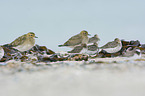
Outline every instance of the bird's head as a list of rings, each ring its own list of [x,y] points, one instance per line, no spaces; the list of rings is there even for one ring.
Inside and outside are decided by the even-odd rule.
[[[95,33],[94,37],[98,38],[100,37],[96,34]]]
[[[119,38],[115,38],[115,40],[114,41],[118,43],[120,43],[121,42]]]
[[[39,38],[35,36],[35,33],[31,32],[29,32],[28,34],[27,32],[27,37],[32,38]]]
[[[87,36],[91,34],[88,34],[88,32],[84,30],[80,32],[81,36]]]

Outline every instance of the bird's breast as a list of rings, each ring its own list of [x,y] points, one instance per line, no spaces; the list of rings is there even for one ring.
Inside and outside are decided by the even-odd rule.
[[[35,42],[36,41],[30,41],[28,40],[26,41],[22,44],[15,47],[14,48],[22,52],[25,51],[26,51],[30,49],[34,46]]]
[[[87,44],[89,40],[88,37],[83,37],[82,42],[83,44]]]

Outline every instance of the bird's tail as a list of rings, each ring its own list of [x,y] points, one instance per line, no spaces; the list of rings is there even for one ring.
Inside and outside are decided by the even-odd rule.
[[[13,47],[9,44],[4,44],[6,45],[2,45],[5,47]]]
[[[63,47],[65,45],[58,45],[58,47]]]

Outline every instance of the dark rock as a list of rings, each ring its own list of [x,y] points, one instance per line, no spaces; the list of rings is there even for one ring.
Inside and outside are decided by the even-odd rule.
[[[42,46],[36,45],[29,50],[29,55],[32,51],[34,53],[45,54],[50,55],[51,54],[55,54],[55,52],[49,49],[48,50],[46,46]]]
[[[20,53],[21,52],[15,49],[10,47],[2,46],[4,50],[5,53],[3,57],[5,59],[2,59],[3,62],[3,60],[7,61],[13,59],[17,59],[21,58],[22,54]]]
[[[141,47],[142,48],[145,50],[145,44],[142,44]]]
[[[122,46],[126,46],[130,44],[130,42],[129,41],[121,40],[122,44]]]
[[[20,59],[22,63],[23,62],[28,60],[28,56],[23,55]]]
[[[63,61],[68,59],[66,57],[62,57],[61,55],[61,57],[56,54],[52,54],[51,56],[45,56],[41,55],[37,57],[39,62],[50,62]]]
[[[138,40],[134,41],[133,40],[129,42],[131,43],[128,45],[131,45],[139,47],[141,45],[139,41]]]
[[[88,56],[87,55],[79,54],[75,54],[71,55],[68,59],[70,61],[84,61],[82,60],[87,61],[88,61]]]

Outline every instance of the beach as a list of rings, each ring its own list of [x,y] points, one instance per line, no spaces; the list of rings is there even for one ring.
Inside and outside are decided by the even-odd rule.
[[[37,64],[27,64],[23,62],[11,60],[5,66],[4,64],[0,66],[0,78],[0,86],[0,93],[3,96],[57,96],[110,96],[141,96],[145,95],[144,88],[145,90],[145,59],[143,56],[140,58],[130,58],[126,57],[126,58],[121,57],[109,58],[97,58],[91,59],[87,61],[67,61],[51,62],[46,64],[41,62]]]

